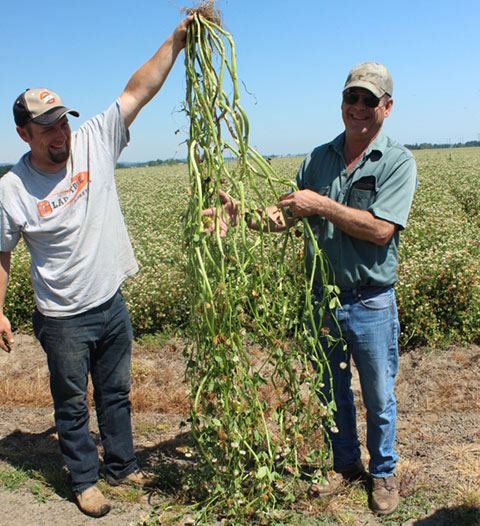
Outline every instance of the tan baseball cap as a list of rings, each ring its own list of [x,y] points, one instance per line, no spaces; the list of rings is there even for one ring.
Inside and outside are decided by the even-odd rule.
[[[35,89],[29,89],[22,93],[15,101],[13,108],[15,123],[19,126],[23,127],[29,122],[33,122],[40,125],[47,126],[54,123],[68,113],[79,118],[79,112],[64,106],[62,100],[59,95],[51,90],[44,88],[37,88]]]
[[[393,93],[393,79],[385,66],[376,62],[365,62],[357,65],[352,68],[349,73],[345,83],[344,90],[355,87],[363,88],[370,91],[379,98],[386,94],[391,96]]]

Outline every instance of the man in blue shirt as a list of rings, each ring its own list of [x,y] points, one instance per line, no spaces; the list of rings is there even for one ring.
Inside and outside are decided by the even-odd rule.
[[[333,284],[339,286],[341,307],[333,309],[331,317],[319,320],[332,336],[339,335],[338,327],[347,346],[346,352],[341,345],[330,346],[325,338],[321,343],[328,356],[333,378],[336,428],[329,433],[333,446],[335,475],[331,476],[326,484],[317,487],[318,493],[331,494],[344,479],[360,478],[364,474],[356,425],[356,416],[351,383],[350,357],[354,360],[359,374],[367,416],[367,447],[370,455],[369,468],[372,479],[372,509],[379,514],[390,514],[398,507],[398,495],[394,473],[398,456],[394,449],[396,418],[396,404],[393,387],[398,365],[398,338],[399,326],[393,286],[397,279],[399,231],[405,228],[417,180],[415,160],[408,150],[382,134],[382,124],[393,108],[393,81],[386,67],[374,61],[356,65],[349,73],[343,90],[342,113],[345,131],[334,140],[315,149],[304,161],[297,176],[297,190],[282,196],[279,203],[267,209],[270,231],[281,231],[288,227],[279,208],[286,208],[290,225],[298,218],[307,217],[317,242],[327,256],[333,270]],[[222,190],[220,194],[224,214],[219,215],[221,236],[236,217],[236,205]],[[307,269],[312,270],[314,255],[312,245],[307,242]],[[319,278],[315,281],[314,294],[321,296],[322,282]],[[259,229],[258,221],[251,220],[248,227]],[[209,209],[203,214],[214,216],[214,209]],[[326,390],[324,396],[330,398],[330,393]]]

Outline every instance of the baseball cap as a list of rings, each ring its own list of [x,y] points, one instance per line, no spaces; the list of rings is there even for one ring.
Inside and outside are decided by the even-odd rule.
[[[344,87],[344,91],[349,88],[356,87],[367,89],[380,99],[384,94],[393,95],[393,79],[385,66],[377,62],[365,62],[357,65],[352,68],[349,73]]]
[[[59,95],[51,90],[44,88],[37,88],[35,89],[28,89],[19,96],[14,103],[13,110],[15,122],[18,126],[23,127],[29,122],[33,122],[40,125],[47,126],[54,123],[68,113],[79,118],[79,112],[64,106],[62,100]]]

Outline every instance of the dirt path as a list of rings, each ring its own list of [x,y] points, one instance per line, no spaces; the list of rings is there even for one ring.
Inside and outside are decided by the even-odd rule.
[[[407,499],[420,487],[448,494],[443,511],[430,511],[421,519],[406,518],[402,524],[410,526],[463,526],[454,521],[451,511],[467,504],[480,489],[480,346],[465,348],[454,347],[440,352],[409,352],[401,356],[396,388],[398,407],[397,450],[400,456],[397,472],[402,496]],[[91,519],[79,512],[66,485],[57,444],[48,389],[47,372],[43,353],[34,339],[27,335],[17,335],[15,349],[10,355],[0,353],[0,470],[3,483],[0,487],[0,525],[19,526],[72,526],[93,524],[109,526],[138,525],[149,516],[155,501],[140,493],[132,496],[109,494],[114,506],[108,515],[99,519]],[[134,442],[142,465],[180,461],[182,454],[182,430],[179,426],[186,406],[185,388],[181,381],[184,366],[181,350],[170,343],[160,348],[135,346],[133,364],[137,381],[135,396],[143,400],[153,389],[153,372],[163,371],[166,376],[157,378],[163,391],[168,391],[165,403],[174,410],[168,413],[159,401],[154,411],[133,410]],[[48,487],[54,488],[50,495],[43,494],[26,475],[26,482],[11,491],[5,488],[5,473],[18,474],[18,470],[25,464],[43,475]],[[381,523],[365,509],[357,514],[355,525],[375,526]],[[363,405],[358,401],[359,429],[363,444],[365,432]],[[22,404],[4,402],[15,398],[15,392],[26,401]],[[360,400],[358,383],[356,379],[355,386],[356,399]],[[480,510],[478,522],[470,522],[469,526],[480,524]],[[97,433],[92,417],[92,433]],[[188,518],[177,524],[189,524]]]

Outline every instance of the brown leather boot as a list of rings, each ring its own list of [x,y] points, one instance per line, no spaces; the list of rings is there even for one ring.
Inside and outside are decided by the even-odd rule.
[[[335,469],[327,474],[327,480],[323,483],[313,483],[310,489],[311,493],[318,496],[328,496],[338,491],[345,482],[352,482],[366,477],[366,472],[360,459],[355,464],[341,468]]]
[[[387,477],[379,477],[381,478],[372,477],[372,483],[371,506],[374,512],[380,515],[389,515],[395,511],[399,503],[399,496],[394,475]]]
[[[106,514],[110,511],[111,507],[101,492],[96,486],[92,486],[79,493],[75,493],[79,507],[84,514],[94,517],[100,517]]]
[[[148,487],[153,485],[153,479],[151,475],[146,473],[139,469],[136,470],[123,478],[119,479],[115,479],[111,476],[107,476],[107,481],[110,485],[115,486],[125,486],[144,487]]]

